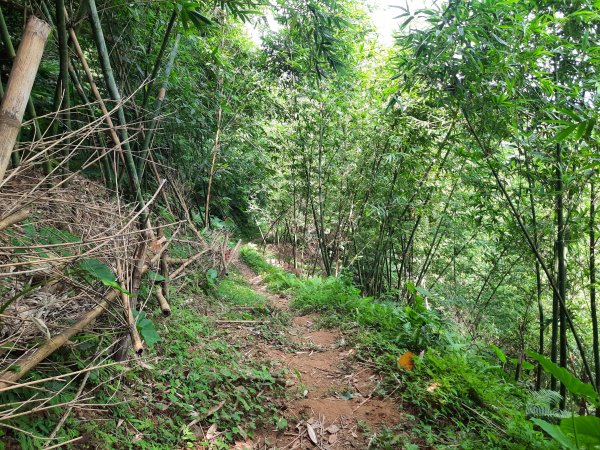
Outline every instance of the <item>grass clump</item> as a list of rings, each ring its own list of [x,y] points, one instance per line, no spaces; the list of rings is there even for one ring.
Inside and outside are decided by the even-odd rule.
[[[269,312],[268,301],[264,296],[259,294],[246,285],[246,283],[240,277],[234,276],[234,278],[229,278],[222,281],[217,285],[214,296],[224,318],[232,320],[252,320],[257,318],[266,316]]]
[[[257,250],[250,246],[246,245],[240,249],[240,256],[241,260],[257,273],[269,273],[273,272],[277,270],[277,268],[267,262],[264,258]]]
[[[301,287],[303,282],[299,278],[292,274],[270,264],[265,259],[257,250],[252,247],[247,245],[240,250],[240,256],[241,260],[257,273],[262,274],[264,282],[267,284],[269,291],[277,293],[291,292]]]
[[[267,299],[263,296],[259,294],[252,289],[236,279],[225,279],[218,284],[215,294],[217,298],[225,302],[229,305],[234,306],[261,307],[266,308],[267,303]]]

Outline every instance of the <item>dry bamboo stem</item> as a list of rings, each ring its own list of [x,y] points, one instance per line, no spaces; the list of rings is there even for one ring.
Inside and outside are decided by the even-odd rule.
[[[162,291],[164,294],[165,299],[168,304],[169,298],[169,266],[167,260],[167,253],[163,251],[160,258],[160,273],[164,280],[161,283]],[[162,228],[158,229],[160,237],[164,239],[164,234]]]
[[[0,220],[0,231],[1,231],[25,219],[30,215],[30,211],[27,207],[12,214],[7,217]]]
[[[155,290],[155,294],[157,298],[163,315],[168,317],[171,313],[170,305],[163,294],[161,285],[157,284],[154,288]]]
[[[239,248],[241,245],[241,239],[237,242],[236,246],[228,253],[226,247],[227,242],[228,240],[226,235],[224,239],[223,256],[223,269],[221,275],[227,273],[229,264],[234,258],[239,250]]]
[[[0,108],[0,181],[3,180],[21,125],[23,117],[43,53],[45,44],[50,31],[50,26],[42,20],[32,16],[27,23],[21,43],[14,61],[10,76]]]
[[[6,371],[0,374],[0,391],[14,384],[23,376],[54,352],[61,347],[72,337],[76,334],[82,331],[108,308],[109,304],[117,298],[120,293],[118,290],[113,290],[93,309],[84,315],[78,322],[64,330],[63,332],[53,337],[40,347],[35,350],[32,354],[19,364],[20,371],[16,372],[12,372]]]
[[[141,339],[137,330],[136,322],[133,315],[129,299],[129,297],[126,293],[122,292],[121,295],[122,302],[124,307],[125,317],[127,321],[132,342],[133,349],[137,355],[141,355],[143,352],[143,345]]]
[[[102,111],[104,119],[108,125],[111,138],[119,152],[122,161],[125,163],[120,139],[116,131],[116,129],[107,108],[99,91],[91,71],[84,54],[81,48],[75,32],[73,28],[69,28],[70,37],[80,61],[84,69],[85,73],[93,93]],[[116,168],[113,167],[113,171],[116,173]]]
[[[125,291],[125,286],[124,281],[120,283],[122,289],[121,296],[124,312],[124,316],[129,328],[129,335],[131,339],[131,343],[135,352],[139,357],[143,352],[143,344],[141,339],[137,330],[136,321],[133,316],[132,307],[129,295]],[[121,345],[120,350],[124,353],[126,352],[129,346],[129,342],[126,340],[120,340]],[[117,274],[120,280],[124,280],[123,272],[122,270],[120,261],[118,261],[117,268]],[[138,248],[137,254],[139,254],[140,250],[145,253],[145,242],[141,242]],[[133,271],[134,273],[132,277],[136,277],[137,261],[136,266]],[[132,286],[136,284],[134,279],[131,283]],[[137,291],[132,288],[134,296]],[[142,273],[140,271],[139,277],[141,280]]]
[[[35,350],[32,354],[19,363],[20,370],[17,372],[5,371],[0,374],[0,392],[15,384],[17,381],[50,355],[65,344],[73,336],[82,331],[105,311],[108,307],[121,293],[117,290],[112,290],[96,307],[87,313],[75,324],[67,328],[59,334],[53,337],[40,347]]]
[[[198,239],[200,245],[207,247],[207,243],[206,242],[195,226],[189,214],[188,210],[187,205],[183,196],[173,181],[169,181],[179,201],[184,213],[186,219],[190,228],[194,233]]]
[[[154,265],[160,259],[162,255],[168,248],[173,241],[173,239],[179,232],[180,230],[179,226],[172,235],[172,238],[165,243],[158,253],[154,255],[150,261],[150,265]],[[144,273],[149,269],[149,265],[144,265],[143,268]],[[178,224],[182,222],[179,222],[175,224]]]
[[[176,278],[184,269],[194,262],[198,260],[198,259],[209,251],[209,249],[205,250],[204,250],[188,259],[177,269],[170,275],[170,279],[172,280]]]
[[[190,259],[188,258],[181,258],[171,257],[167,256],[165,259],[167,263],[173,265],[178,264],[182,264],[188,261]]]

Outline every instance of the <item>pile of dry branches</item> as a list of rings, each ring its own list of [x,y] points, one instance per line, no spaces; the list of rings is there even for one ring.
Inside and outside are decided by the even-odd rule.
[[[234,252],[227,249],[228,236],[225,232],[200,233],[190,218],[183,194],[175,181],[161,180],[158,167],[153,167],[156,190],[146,198],[144,206],[127,200],[118,189],[110,190],[103,184],[84,177],[79,173],[104,158],[112,163],[121,156],[117,146],[111,149],[97,147],[98,136],[107,132],[102,117],[83,124],[75,131],[18,145],[17,150],[21,156],[19,165],[6,172],[6,177],[0,183],[0,393],[25,389],[36,392],[27,399],[0,406],[0,426],[14,428],[9,419],[58,407],[65,407],[67,412],[93,404],[94,391],[86,390],[87,374],[94,369],[125,361],[135,361],[145,348],[136,326],[136,311],[159,309],[166,315],[170,314],[169,284],[174,281],[181,285],[190,269],[206,271],[210,267],[221,273],[225,272]],[[79,342],[75,337],[83,331],[100,336],[100,344],[86,362],[74,359]],[[56,404],[56,398],[76,380],[81,380],[77,396],[69,402]],[[159,202],[174,217],[175,202],[184,220],[168,222],[155,213]],[[62,156],[57,165],[45,176],[41,170],[44,163],[54,152]],[[143,275],[150,270],[155,273],[145,297],[138,295]],[[40,384],[50,380],[59,380],[64,383],[60,389],[50,390]],[[85,158],[78,171],[72,171],[69,160]],[[177,257],[168,256],[168,248],[175,243],[178,250]],[[60,363],[48,357],[62,348]],[[51,444],[55,443],[54,437],[35,436]],[[35,369],[34,378],[27,375]],[[135,353],[127,353],[132,346]]]
[[[18,169],[19,177],[11,176],[0,188],[0,393],[22,388],[35,389],[41,382],[54,379],[66,381],[64,388],[54,391],[43,389],[27,400],[0,407],[0,424],[11,428],[9,419],[55,407],[81,408],[93,401],[93,392],[83,390],[90,369],[113,364],[112,359],[128,361],[127,350],[132,346],[137,356],[142,354],[144,346],[136,327],[134,312],[159,308],[165,316],[170,313],[169,282],[181,285],[191,267],[205,271],[210,267],[224,273],[233,254],[227,249],[228,237],[224,232],[200,233],[190,219],[168,223],[161,219],[140,226],[140,211],[101,184],[65,170],[54,178],[42,175],[34,163],[25,168],[23,163]],[[101,344],[85,364],[48,362],[47,358],[63,346],[68,354],[80,344],[72,339],[84,331],[101,335]],[[160,198],[184,199],[174,183],[161,182],[145,208],[150,208]],[[75,380],[84,377],[78,397],[67,404],[52,405],[54,399]],[[145,297],[138,295],[142,275],[149,271],[160,274],[160,282],[147,281],[152,285]],[[115,277],[112,283],[93,274],[99,268],[108,268]],[[176,243],[179,257],[168,256],[168,248]],[[35,380],[26,375],[35,368]],[[183,202],[179,208],[188,211]]]

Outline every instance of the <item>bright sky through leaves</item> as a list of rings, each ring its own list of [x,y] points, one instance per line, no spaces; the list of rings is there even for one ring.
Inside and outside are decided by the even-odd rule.
[[[371,17],[378,34],[380,42],[386,46],[391,46],[393,43],[393,36],[400,24],[407,18],[397,17],[405,12],[402,8],[408,7],[409,11],[413,13],[419,9],[428,8],[445,3],[445,0],[368,0],[364,3],[371,6]],[[248,22],[247,30],[254,42],[258,45],[261,43],[260,32],[254,24]],[[265,17],[271,29],[277,29],[278,26],[269,12]],[[415,29],[424,26],[423,20],[416,20],[410,23],[410,29]]]
[[[400,7],[408,8],[412,14],[417,10],[425,8],[430,8],[434,5],[439,5],[445,3],[438,0],[370,0],[369,4],[373,5],[373,9],[371,16],[374,24],[380,37],[381,42],[387,46],[392,45],[394,33],[405,18],[396,18],[405,12]],[[424,25],[418,21],[411,24],[411,28],[417,28]]]

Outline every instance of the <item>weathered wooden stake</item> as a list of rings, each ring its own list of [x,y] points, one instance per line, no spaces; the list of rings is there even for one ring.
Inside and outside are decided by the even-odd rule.
[[[50,25],[32,15],[26,26],[21,44],[16,55],[0,109],[0,183],[4,178],[5,172],[20,129],[23,117],[44,49],[50,30]]]

